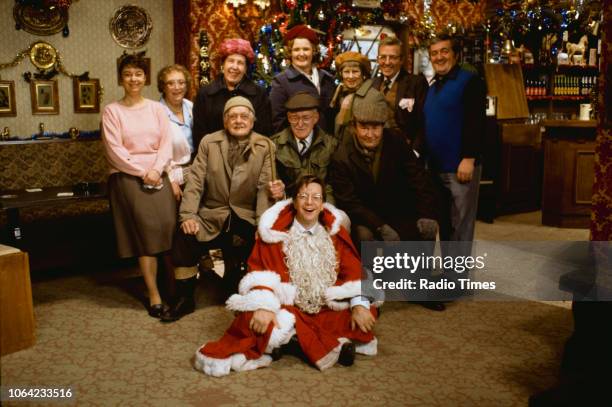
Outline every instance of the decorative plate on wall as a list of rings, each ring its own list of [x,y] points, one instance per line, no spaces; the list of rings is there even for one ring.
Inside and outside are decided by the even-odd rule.
[[[33,65],[39,69],[44,70],[48,69],[55,65],[57,58],[57,52],[55,48],[51,45],[43,41],[39,41],[31,45],[29,57]]]
[[[26,32],[37,35],[46,36],[54,34],[61,31],[66,25],[68,21],[68,13],[67,9],[56,7],[49,9],[40,9],[32,5],[22,4],[19,3],[14,5],[13,15],[17,25],[17,29],[24,29]]]
[[[142,47],[149,39],[152,28],[152,20],[148,12],[143,8],[133,5],[126,5],[117,9],[110,21],[109,27],[112,37],[117,44],[122,47],[132,49]]]

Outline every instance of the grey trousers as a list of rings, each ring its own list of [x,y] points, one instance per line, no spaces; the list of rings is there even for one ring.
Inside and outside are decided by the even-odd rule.
[[[446,231],[445,235],[441,236],[441,240],[452,241],[472,241],[474,236],[474,227],[477,212],[479,189],[482,167],[479,165],[474,168],[472,180],[467,183],[460,183],[457,179],[456,173],[440,173],[439,176],[444,187],[448,190],[450,199],[450,228]]]

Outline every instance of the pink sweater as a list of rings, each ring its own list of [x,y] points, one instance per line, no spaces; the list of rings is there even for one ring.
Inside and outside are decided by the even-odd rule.
[[[128,107],[116,102],[111,103],[105,107],[102,116],[102,130],[104,143],[110,168],[110,173],[121,172],[136,176],[143,177],[151,168],[162,174],[172,157],[172,137],[169,120],[163,106],[159,103],[145,98],[144,104],[134,107]]]

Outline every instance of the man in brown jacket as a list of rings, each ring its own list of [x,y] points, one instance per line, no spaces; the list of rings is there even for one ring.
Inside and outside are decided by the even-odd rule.
[[[170,322],[194,311],[195,306],[194,297],[198,260],[212,248],[219,248],[223,250],[226,270],[224,278],[229,292],[234,292],[244,272],[241,268],[253,246],[257,221],[259,217],[273,202],[269,197],[267,190],[268,182],[272,180],[272,156],[274,145],[268,138],[252,131],[255,118],[255,111],[250,101],[239,95],[228,100],[224,108],[224,129],[205,136],[202,140],[188,176],[179,212],[180,227],[175,236],[172,251],[177,287],[178,300],[172,308],[162,315],[161,321]]]

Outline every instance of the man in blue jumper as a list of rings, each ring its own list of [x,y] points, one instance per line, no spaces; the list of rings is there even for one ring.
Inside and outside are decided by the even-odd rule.
[[[432,41],[429,47],[429,56],[436,74],[427,94],[424,108],[425,124],[425,152],[431,170],[438,174],[449,201],[446,225],[441,224],[440,235],[442,241],[463,241],[458,254],[469,255],[471,251],[477,207],[481,167],[479,162],[485,129],[485,85],[478,75],[460,68],[457,63],[459,46],[449,35],[441,34]]]

